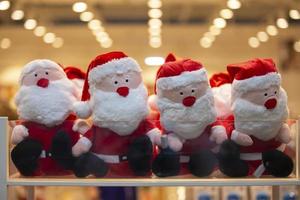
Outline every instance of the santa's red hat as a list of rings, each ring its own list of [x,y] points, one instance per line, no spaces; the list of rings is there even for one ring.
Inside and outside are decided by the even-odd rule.
[[[66,76],[65,71],[64,73],[63,67],[59,64],[55,62],[48,59],[36,59],[26,64],[23,68],[21,72],[20,78],[19,79],[19,83],[22,84],[22,82],[25,76],[30,73],[36,70],[41,69],[55,69],[61,72],[62,72],[62,74]]]
[[[232,85],[232,94],[233,98],[238,97],[247,92],[256,89],[265,89],[271,86],[280,86],[281,82],[281,77],[276,68],[274,61],[271,59],[257,59],[259,58],[251,60],[241,63],[227,65],[227,70],[232,80],[233,80]]]
[[[159,93],[160,90],[169,90],[177,87],[184,86],[185,86],[192,83],[203,82],[207,82],[208,80],[206,71],[200,62],[197,62],[190,59],[186,59],[170,61],[167,60],[171,60],[166,58],[167,62],[162,65],[157,72],[155,84],[155,92]]]
[[[86,76],[86,73],[84,72],[80,69],[76,67],[72,66],[67,66],[69,67],[64,68],[64,70],[67,76],[70,80],[77,79],[84,80]]]
[[[219,87],[225,84],[231,84],[232,82],[231,78],[227,72],[221,72],[219,73],[213,74],[209,80],[210,84],[212,88],[217,87]]]

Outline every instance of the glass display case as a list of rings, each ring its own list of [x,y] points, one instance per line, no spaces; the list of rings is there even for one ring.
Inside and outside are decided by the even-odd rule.
[[[12,146],[10,143],[11,126],[9,125],[14,123],[9,121],[6,117],[0,117],[0,154],[1,152],[0,161],[1,165],[0,176],[0,199],[2,200],[8,199],[7,192],[8,187],[13,186],[28,186],[28,199],[33,198],[34,186],[255,186],[273,186],[273,193],[277,193],[279,197],[279,191],[278,186],[289,185],[299,185],[300,181],[299,176],[299,120],[289,120],[291,121],[290,125],[293,137],[293,140],[289,146],[289,154],[293,157],[294,163],[294,171],[288,178],[279,178],[268,176],[263,176],[260,178],[249,177],[245,178],[230,178],[225,176],[218,170],[208,177],[200,178],[189,175],[179,176],[164,178],[158,178],[153,175],[148,178],[96,178],[92,177],[82,178],[77,178],[72,175],[65,176],[29,177],[25,177],[20,175],[14,166],[10,158],[10,153]]]

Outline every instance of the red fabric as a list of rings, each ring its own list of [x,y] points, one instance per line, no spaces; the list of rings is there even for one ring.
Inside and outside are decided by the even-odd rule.
[[[242,80],[250,78],[256,76],[262,76],[272,72],[277,72],[277,70],[274,61],[271,59],[257,59],[250,60],[242,63],[230,64],[227,66],[227,70],[231,78],[231,80],[235,79],[238,80]]]
[[[180,155],[185,156],[190,156],[190,155],[199,151],[208,149],[212,149],[217,146],[217,144],[209,139],[211,133],[211,129],[213,125],[210,125],[206,127],[206,128],[200,136],[194,139],[189,139],[184,141],[182,149],[179,151]],[[179,174],[181,175],[190,174],[190,172],[188,168],[188,164],[186,163],[180,163],[180,170]],[[168,134],[168,132],[164,131],[163,134]]]
[[[22,122],[22,125],[26,127],[28,130],[29,134],[28,138],[33,139],[39,142],[42,146],[44,151],[50,151],[52,140],[56,133],[60,132],[58,131],[63,131],[67,134],[68,134],[71,140],[71,144],[73,145],[77,142],[79,138],[79,134],[78,133],[73,131],[72,129],[73,125],[73,121],[66,120],[65,122],[64,122],[60,125],[53,127],[47,127],[44,125],[33,122],[29,122],[29,121]],[[63,169],[55,160],[50,157],[46,157],[48,158],[40,158],[39,161],[39,166],[35,173],[37,175],[59,175],[70,174],[71,172]]]
[[[64,69],[64,70],[68,78],[72,80],[73,79],[79,79],[84,80],[86,76],[85,72],[84,72],[80,69],[76,67],[70,66],[69,66]]]
[[[156,76],[155,84],[154,89],[155,87],[155,94],[156,92],[156,83],[159,78],[163,78],[168,77],[177,76],[184,72],[189,72],[199,70],[204,66],[199,62],[194,61],[190,59],[184,59],[182,60],[178,60],[170,62],[165,62],[158,70]]]
[[[139,125],[130,135],[125,136],[121,136],[107,128],[102,128],[94,126],[83,136],[88,138],[92,142],[92,146],[90,151],[97,154],[112,155],[126,155],[129,147],[133,140],[137,138],[146,134],[155,127],[149,120],[145,119]],[[106,177],[133,177],[134,175],[133,171],[131,170],[127,161],[122,161],[121,163],[115,164],[109,164],[109,171]]]
[[[112,52],[111,52],[97,56],[94,60],[92,60],[88,67],[87,76],[88,76],[90,71],[96,67],[99,67],[99,65],[102,65],[113,60],[128,57],[127,55],[122,52],[116,51]],[[83,88],[82,97],[81,101],[86,101],[90,99],[89,89],[88,78],[86,78],[85,81]]]
[[[212,76],[209,81],[210,81],[211,88],[212,87],[218,87],[224,84],[231,83],[232,83],[232,79],[231,78],[227,72],[220,72],[222,73],[217,73]]]
[[[169,62],[176,61],[176,58],[174,54],[173,53],[169,53],[165,59],[165,62]]]

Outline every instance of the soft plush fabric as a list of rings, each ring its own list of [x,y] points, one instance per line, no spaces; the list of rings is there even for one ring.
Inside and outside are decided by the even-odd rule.
[[[96,155],[99,154],[110,156],[124,156],[129,157],[128,152],[135,140],[139,138],[144,136],[154,128],[153,124],[147,120],[143,120],[139,125],[130,135],[124,136],[120,136],[119,134],[112,131],[106,128],[102,128],[94,126],[85,134],[83,138],[87,138],[90,142],[92,146],[91,147],[90,152]],[[107,162],[103,159],[109,167],[109,171],[108,172],[107,177],[133,177],[139,174],[132,169],[129,164],[128,160],[122,161],[118,163],[110,163],[108,160]],[[150,175],[150,170],[142,175]],[[144,154],[146,152],[141,151],[140,154]],[[136,164],[139,165],[138,161]],[[149,139],[150,143],[151,145],[151,141]],[[152,159],[152,155],[151,157],[150,161]]]
[[[73,121],[66,121],[59,125],[49,128],[44,125],[33,122],[27,122],[25,121],[20,124],[26,128],[27,128],[29,134],[27,138],[36,142],[41,146],[41,150],[46,151],[44,152],[51,153],[45,158],[38,157],[36,168],[34,169],[32,174],[24,174],[27,175],[64,175],[72,173],[71,169],[66,169],[63,165],[58,163],[52,156],[49,156],[52,152],[53,144],[53,140],[58,133],[62,132],[68,136],[67,143],[69,142],[70,145],[69,150],[71,150],[71,146],[75,144],[79,138],[79,134],[72,130],[73,125]],[[26,156],[25,148],[24,153]],[[18,144],[17,146],[14,148],[18,148]],[[67,156],[72,156],[71,154]],[[63,154],[64,152],[60,152]]]

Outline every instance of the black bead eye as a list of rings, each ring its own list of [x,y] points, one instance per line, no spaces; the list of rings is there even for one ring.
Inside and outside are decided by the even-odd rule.
[[[277,91],[273,92],[276,94],[277,94]]]
[[[180,92],[180,95],[183,95],[183,92]]]
[[[37,74],[33,75],[36,77],[39,75]]]
[[[114,84],[118,84],[118,81],[115,81]]]
[[[192,93],[196,92],[194,91],[196,90],[191,90]]]
[[[129,80],[127,79],[124,81],[129,82]]]
[[[264,96],[267,96],[269,94],[265,93]]]
[[[50,73],[46,72],[44,73],[47,75]]]

